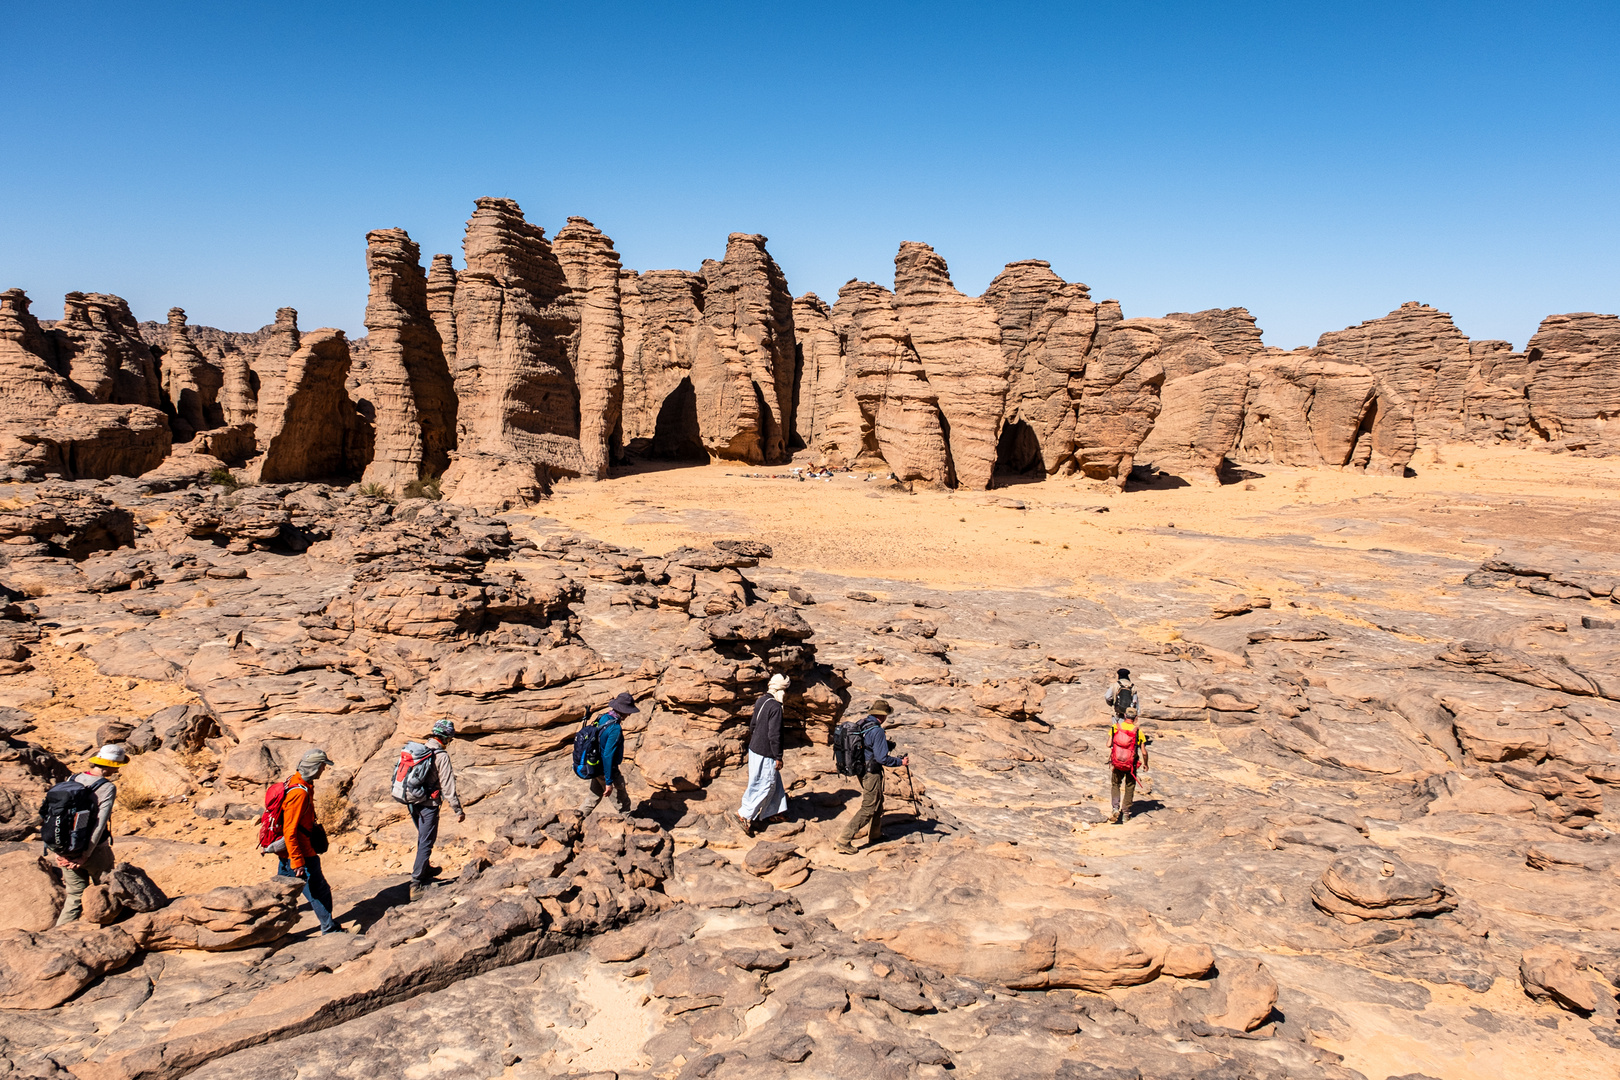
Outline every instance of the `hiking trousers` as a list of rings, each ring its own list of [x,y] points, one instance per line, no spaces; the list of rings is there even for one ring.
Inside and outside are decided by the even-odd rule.
[[[880,843],[881,835],[885,785],[883,767],[875,766],[871,771],[861,778],[862,798],[860,806],[852,820],[840,837],[839,843],[850,845],[857,834],[870,823],[868,845]]]
[[[628,814],[632,807],[631,801],[621,772],[615,770],[611,780],[611,788],[617,806],[620,812]],[[592,795],[599,799],[607,794],[610,785],[600,777],[595,777],[590,782],[590,788]]]
[[[312,854],[306,857],[305,865],[308,875],[304,885],[303,895],[309,902],[323,933],[334,933],[337,928],[332,914],[333,900],[331,888],[324,876],[319,857]],[[283,856],[279,861],[278,876],[287,877],[296,877],[289,861]]]
[[[1125,817],[1129,816],[1134,799],[1137,780],[1131,771],[1111,766],[1110,793],[1112,809]],[[1123,786],[1123,805],[1121,799],[1121,790]]]
[[[428,866],[437,837],[441,807],[437,801],[418,804],[407,804],[418,833],[418,843],[411,880],[413,885],[426,886],[429,880]]]
[[[92,850],[82,866],[62,868],[66,902],[55,925],[59,926],[78,920],[82,913],[82,894],[92,884],[101,884],[114,866],[114,856],[110,845],[104,842]]]

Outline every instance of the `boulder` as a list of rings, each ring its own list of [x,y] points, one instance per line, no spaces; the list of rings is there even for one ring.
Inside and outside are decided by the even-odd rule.
[[[1526,346],[1527,394],[1532,422],[1551,441],[1597,453],[1620,453],[1620,436],[1613,431],[1613,403],[1620,395],[1620,316],[1587,312],[1547,316]]]
[[[102,975],[122,968],[136,956],[140,946],[122,926],[98,927],[77,923],[41,932],[18,930],[0,931],[0,1008],[26,1010],[50,1009],[68,1000]]]
[[[121,925],[140,948],[151,951],[186,949],[217,951],[240,949],[274,941],[285,935],[297,921],[297,904],[304,885],[299,879],[275,877],[256,885],[220,887],[205,893],[181,897],[160,910],[137,915]]]
[[[0,906],[0,930],[44,931],[54,926],[64,900],[64,891],[59,873],[53,873],[47,856],[39,854],[37,847],[29,850],[14,850],[0,854],[0,879],[5,882],[6,902]]]
[[[1554,1004],[1563,1009],[1583,1015],[1590,1015],[1598,1006],[1593,980],[1579,971],[1585,966],[1584,958],[1571,950],[1555,944],[1548,944],[1524,951],[1520,963],[1520,980],[1525,993],[1534,1000]]]
[[[1311,889],[1312,902],[1323,911],[1345,922],[1379,919],[1384,920],[1436,915],[1457,908],[1456,899],[1433,868],[1410,865],[1392,852],[1374,847],[1363,847],[1341,852]]]

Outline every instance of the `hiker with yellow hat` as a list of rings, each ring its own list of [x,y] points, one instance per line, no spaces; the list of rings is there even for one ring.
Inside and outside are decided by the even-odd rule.
[[[122,745],[106,744],[91,758],[84,771],[49,789],[40,811],[42,839],[62,870],[66,899],[56,924],[60,926],[81,918],[83,892],[92,884],[100,884],[114,867],[110,822],[117,791],[112,779],[129,759]]]

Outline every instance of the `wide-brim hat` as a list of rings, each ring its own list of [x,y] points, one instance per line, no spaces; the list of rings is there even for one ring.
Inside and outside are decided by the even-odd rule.
[[[128,763],[128,755],[122,746],[115,744],[107,744],[102,747],[95,756],[90,759],[90,764],[107,768],[120,768]]]
[[[879,698],[872,703],[868,710],[869,715],[876,715],[887,716],[892,714],[892,707],[886,699]]]
[[[622,717],[640,711],[629,692],[623,692],[612,699],[609,706],[614,712]]]

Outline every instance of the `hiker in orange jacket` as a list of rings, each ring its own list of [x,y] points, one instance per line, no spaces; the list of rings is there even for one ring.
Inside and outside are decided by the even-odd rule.
[[[340,932],[331,912],[333,904],[331,888],[324,876],[316,846],[324,848],[324,830],[319,830],[314,807],[314,783],[331,763],[323,749],[313,749],[301,757],[297,770],[286,779],[282,806],[283,834],[287,852],[279,858],[278,876],[295,877],[304,880],[304,894],[319,922],[323,934]]]

